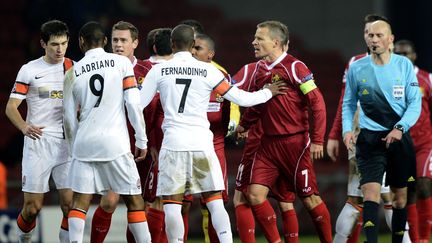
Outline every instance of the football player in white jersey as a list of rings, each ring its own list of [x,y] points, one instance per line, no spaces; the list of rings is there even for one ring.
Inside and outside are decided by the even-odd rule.
[[[75,192],[72,208],[69,213],[69,237],[72,242],[82,243],[83,238],[85,219],[93,193],[104,194],[109,190],[122,195],[128,209],[128,226],[138,243],[151,241],[144,209],[144,202],[141,196],[141,183],[135,163],[143,160],[147,151],[146,147],[147,139],[145,132],[145,125],[140,104],[140,100],[132,65],[127,57],[105,52],[103,48],[108,41],[100,24],[96,22],[89,22],[80,29],[79,36],[80,49],[86,54],[66,75],[65,80],[64,99],[65,133],[71,149],[72,157],[72,162],[69,175],[72,190]],[[125,105],[128,112],[128,117],[135,131],[135,162],[130,150],[129,137],[126,124]]]
[[[183,196],[185,192],[192,194],[201,193],[206,202],[207,207],[212,215],[212,222],[221,243],[232,242],[232,234],[228,215],[223,204],[221,192],[224,188],[224,183],[220,165],[214,150],[213,141],[213,135],[210,130],[207,116],[210,94],[214,90],[229,100],[243,106],[251,106],[265,102],[275,95],[283,93],[286,85],[282,82],[275,82],[268,88],[259,91],[254,94],[239,90],[228,83],[224,76],[214,65],[196,60],[190,53],[194,45],[194,30],[189,26],[180,24],[174,28],[171,35],[172,48],[174,55],[172,59],[154,66],[145,78],[142,88],[141,102],[145,107],[151,100],[158,90],[159,91],[164,113],[164,120],[162,126],[164,136],[161,150],[159,156],[159,170],[157,190],[157,195],[163,197],[167,237],[169,242],[183,242],[184,229],[181,212]]]
[[[24,202],[22,210],[17,219],[19,242],[31,242],[32,231],[36,225],[36,218],[43,204],[44,194],[49,191],[48,179],[52,176],[59,192],[60,204],[64,217],[61,225],[60,236],[60,242],[69,242],[67,228],[67,216],[72,199],[72,193],[67,184],[67,174],[70,164],[68,148],[64,138],[62,109],[63,103],[63,84],[64,74],[73,64],[72,60],[65,57],[69,39],[69,31],[66,24],[57,20],[51,20],[41,25],[41,45],[45,50],[45,55],[22,66],[18,74],[11,94],[6,107],[6,115],[15,126],[25,135],[22,164],[22,190],[24,194]],[[28,106],[26,120],[23,119],[18,109],[24,99]]]

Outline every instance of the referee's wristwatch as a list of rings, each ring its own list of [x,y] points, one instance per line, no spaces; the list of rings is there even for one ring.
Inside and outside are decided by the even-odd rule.
[[[398,124],[397,123],[394,127],[394,129],[396,129],[402,132],[403,134],[404,132],[404,127],[402,125]]]

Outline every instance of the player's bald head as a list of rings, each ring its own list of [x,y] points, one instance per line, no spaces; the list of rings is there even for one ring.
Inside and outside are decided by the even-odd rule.
[[[392,35],[392,30],[390,24],[387,22],[382,20],[378,20],[373,22],[372,22],[369,27],[369,32],[372,31],[383,31],[387,33],[388,35]]]
[[[173,45],[173,49],[176,49],[177,51],[186,50],[190,50],[194,45],[194,32],[193,28],[189,26],[184,24],[180,24],[175,27],[172,31],[171,36],[171,40]]]

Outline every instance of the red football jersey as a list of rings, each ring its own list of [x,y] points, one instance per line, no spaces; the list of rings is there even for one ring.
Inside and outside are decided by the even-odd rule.
[[[321,93],[313,82],[313,74],[303,62],[288,54],[285,53],[273,63],[267,63],[261,60],[256,63],[256,68],[250,70],[252,77],[250,91],[256,91],[262,88],[266,84],[280,80],[284,80],[287,84],[286,94],[275,96],[267,102],[246,111],[253,111],[255,120],[261,119],[264,134],[269,136],[288,135],[309,131],[309,109],[312,109],[313,121],[313,130],[311,136],[312,142],[316,144],[323,144],[326,124],[326,115],[324,99]],[[310,86],[302,91],[302,85],[308,82]],[[243,118],[248,116],[246,113]]]
[[[426,140],[430,141],[432,134],[432,122],[431,118],[432,100],[432,74],[418,68],[418,67],[414,67],[419,84],[422,96],[422,108],[420,116],[416,123],[410,130],[411,135],[413,139],[414,145],[419,144],[423,144]]]
[[[143,112],[146,125],[146,132],[148,140],[148,147],[155,147],[159,150],[161,146],[163,135],[162,131],[161,126],[163,119],[163,112],[162,107],[160,103],[159,94],[156,94],[150,104],[145,108]],[[145,77],[154,64],[158,63],[153,62],[148,59],[144,60],[135,59],[133,63],[134,67],[134,74],[140,91]],[[129,124],[129,131],[132,148],[134,147],[134,133],[133,129]]]
[[[230,102],[215,92],[212,92],[210,96],[209,106],[207,112],[207,116],[210,123],[210,129],[213,134],[213,141],[215,150],[224,149],[224,139],[226,134],[227,134],[230,117]],[[230,81],[230,76],[223,70],[219,69],[224,75],[227,80]]]
[[[349,67],[351,63],[364,57],[368,55],[367,53],[364,53],[359,55],[353,56],[347,64],[344,71],[342,87],[337,109],[336,115],[333,122],[331,129],[328,136],[329,139],[339,140],[342,136],[342,106],[344,94],[345,93],[346,75]]]

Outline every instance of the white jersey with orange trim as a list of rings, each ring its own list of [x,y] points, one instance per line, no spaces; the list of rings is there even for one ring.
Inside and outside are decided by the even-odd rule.
[[[72,158],[83,161],[111,161],[124,154],[130,152],[130,145],[126,122],[125,107],[126,106],[129,119],[135,131],[136,146],[140,148],[146,148],[147,139],[145,131],[145,125],[140,107],[140,100],[132,65],[129,59],[123,56],[106,52],[101,48],[95,48],[86,52],[85,57],[75,64],[73,69],[66,74],[64,99],[65,113],[65,133],[71,144]]]
[[[172,59],[160,64],[155,65],[150,71],[143,82],[141,100],[143,107],[147,106],[156,92],[159,91],[161,102],[164,112],[164,120],[162,126],[164,134],[162,148],[168,149],[174,151],[199,151],[213,149],[213,135],[209,128],[209,122],[207,118],[207,110],[209,103],[211,92],[214,90],[229,100],[242,106],[252,106],[260,103],[264,103],[272,97],[271,91],[267,89],[260,90],[254,94],[240,90],[235,87],[230,85],[222,73],[212,64],[199,61],[192,57],[191,52],[177,52]]]
[[[14,98],[22,100],[26,99],[27,107],[26,123],[38,126],[43,126],[43,133],[45,133],[55,137],[63,138],[63,115],[62,111],[63,107],[63,84],[65,68],[63,62],[56,64],[50,64],[43,60],[43,56],[22,66],[18,73],[14,86],[11,93],[10,98]]]

